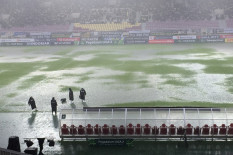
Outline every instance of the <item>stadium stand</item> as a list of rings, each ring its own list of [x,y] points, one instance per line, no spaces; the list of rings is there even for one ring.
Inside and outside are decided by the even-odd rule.
[[[99,24],[85,24],[75,23],[74,26],[74,30],[77,30],[82,32],[83,31],[120,31],[129,29],[134,30],[140,30],[141,28],[141,24],[139,23],[137,23],[133,25],[129,23],[125,22],[123,23],[115,23]]]

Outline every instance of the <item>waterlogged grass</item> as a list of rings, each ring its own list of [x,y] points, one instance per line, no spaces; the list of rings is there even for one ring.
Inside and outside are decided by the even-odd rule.
[[[70,88],[74,91],[80,91],[81,88],[80,87],[68,86],[63,85],[59,86],[60,88],[60,90],[58,91],[63,92],[69,92],[69,88]]]
[[[45,51],[52,48],[53,47],[45,46],[27,46],[29,47],[24,47],[23,51],[26,52],[30,52],[41,51]]]
[[[138,84],[140,88],[145,88],[152,87],[149,83],[147,79],[146,80],[147,76],[143,75],[139,75],[135,73],[131,72],[127,72],[125,73],[124,73],[120,75],[112,75],[99,77],[99,79],[107,79],[115,81],[113,82],[105,82],[104,84],[110,85],[111,84]]]
[[[68,58],[62,58],[58,60],[54,61],[46,62],[42,63],[42,67],[44,67],[46,68],[42,70],[44,71],[54,71],[63,70],[75,68],[80,66],[78,65],[82,63],[81,62],[75,61],[71,58],[67,57]]]
[[[233,106],[233,102],[231,103],[219,103],[201,102],[175,102],[157,101],[153,101],[151,102],[134,102],[128,103],[110,104],[106,105],[106,106],[111,107],[208,107],[225,108],[232,108]]]
[[[191,84],[189,81],[183,81],[175,79],[172,79],[168,80],[162,83],[165,84],[177,86],[187,86]]]
[[[8,98],[12,98],[18,95],[16,94],[18,93],[11,93],[7,94],[7,96]]]
[[[18,107],[21,106],[25,106],[25,104],[8,104],[8,106]]]
[[[31,78],[27,79],[26,80],[22,82],[20,86],[18,86],[18,89],[26,89],[31,87],[42,81],[46,79],[46,76],[44,75],[37,75],[39,76],[35,76]]]
[[[69,73],[65,73],[61,75],[64,77],[77,77],[79,75],[77,74]]]
[[[233,67],[227,66],[220,66],[214,65],[212,66],[208,66],[204,69],[205,73],[210,74],[233,74]]]
[[[35,62],[31,63],[0,63],[0,70],[5,70],[5,72],[0,72],[0,88],[5,86],[13,82],[22,77],[39,68],[39,63]]]
[[[207,48],[191,48],[189,49],[182,50],[172,51],[165,51],[157,52],[156,55],[183,55],[198,54],[205,54],[201,56],[209,56],[214,55],[216,54],[216,50],[215,49]]]
[[[55,55],[60,55],[65,56],[66,55],[70,52],[76,48],[73,46],[69,46],[67,47],[61,47],[61,49],[56,52]]]
[[[229,92],[233,94],[233,77],[230,77],[225,79],[225,84],[224,84],[227,88]]]

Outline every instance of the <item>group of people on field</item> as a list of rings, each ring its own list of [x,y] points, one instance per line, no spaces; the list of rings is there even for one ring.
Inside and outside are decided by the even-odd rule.
[[[56,116],[57,112],[57,102],[53,96],[51,101],[52,115],[54,112]],[[35,101],[33,97],[32,96],[29,98],[28,105],[31,106],[31,109],[37,111],[37,109]],[[86,93],[85,89],[81,88],[79,97],[82,101],[83,103],[85,100]],[[71,88],[69,88],[69,99],[71,102],[72,103],[74,99],[73,92]]]

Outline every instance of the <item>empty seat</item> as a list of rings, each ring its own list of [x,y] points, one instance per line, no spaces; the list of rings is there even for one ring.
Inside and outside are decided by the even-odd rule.
[[[125,128],[122,124],[119,128],[119,134],[125,134]]]
[[[79,125],[78,130],[78,134],[84,134],[85,133],[84,128],[82,125]]]
[[[157,126],[154,126],[152,129],[152,134],[156,134],[156,136],[159,132],[159,128],[158,130]]]
[[[209,131],[210,127],[206,124],[202,127],[202,134],[205,135],[209,135]]]
[[[73,125],[71,125],[70,130],[70,134],[77,134],[77,130],[75,126]]]
[[[107,124],[103,124],[105,125],[102,127],[103,134],[109,134],[109,126]]]
[[[232,136],[233,132],[233,124],[232,122],[228,128],[228,134],[231,134]]]
[[[134,132],[134,126],[130,123],[127,127],[127,134],[128,134],[132,135]]]
[[[176,127],[175,128],[174,124],[171,124],[169,128],[169,134],[171,135],[175,135],[175,131]]]
[[[113,134],[117,134],[117,127],[114,125],[112,125],[111,132]]]
[[[221,135],[226,135],[226,128],[225,124],[223,124],[220,126],[219,133]]]
[[[213,124],[212,128],[211,126],[211,134],[213,135],[217,135],[218,133],[218,126],[216,124]]]
[[[136,128],[135,129],[135,134],[141,134],[141,128],[140,124],[137,124]]]
[[[150,134],[151,126],[150,128],[149,124],[145,124],[144,128],[143,126],[144,132],[144,134]]]
[[[160,127],[160,134],[162,135],[166,135],[167,133],[167,126],[164,124],[163,123]]]
[[[89,123],[86,127],[86,133],[89,134],[93,134],[93,125],[92,127]]]
[[[188,123],[186,127],[186,135],[191,135],[192,134],[193,126],[192,125]]]
[[[63,124],[62,128],[61,126],[61,133],[64,134],[69,134],[69,132],[68,128],[66,124]]]
[[[101,133],[101,129],[99,125],[97,123],[94,127],[94,133],[96,134],[100,134]]]
[[[177,129],[177,135],[183,135],[184,134],[184,130],[182,126],[179,126]]]
[[[200,127],[198,126],[197,125],[194,129],[194,133],[195,135],[199,135],[200,133]]]

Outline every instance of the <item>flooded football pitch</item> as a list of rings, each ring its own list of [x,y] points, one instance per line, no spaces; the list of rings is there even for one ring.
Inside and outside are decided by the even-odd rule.
[[[45,147],[46,154],[74,154],[78,152],[80,154],[115,154],[113,152],[125,154],[157,154],[167,150],[167,154],[200,154],[200,152],[207,154],[232,154],[231,142],[202,142],[204,143],[194,142],[190,143],[188,149],[184,145],[182,140],[176,143],[172,142],[135,142],[135,145],[131,147],[120,147],[116,146],[104,147],[90,147],[84,142],[68,142],[60,143],[58,131],[58,118],[51,115],[51,107],[50,102],[53,96],[58,102],[58,109],[70,105],[59,102],[62,97],[68,99],[68,88],[72,88],[74,92],[74,104],[76,108],[81,108],[84,106],[94,107],[103,106],[126,106],[131,107],[138,106],[151,107],[158,106],[177,107],[175,106],[218,107],[233,107],[233,44],[180,44],[176,45],[132,45],[112,46],[42,47],[5,47],[0,49],[0,92],[1,138],[0,147],[6,148],[9,136],[18,135],[21,139],[21,144],[24,138],[36,137],[41,136],[46,137],[50,136],[56,138],[56,143],[55,148]],[[30,96],[34,97],[39,111],[33,115],[30,108],[27,103]],[[80,88],[84,88],[87,92],[86,100],[86,104],[82,104],[78,97]],[[21,145],[23,149],[27,146],[24,144]]]

